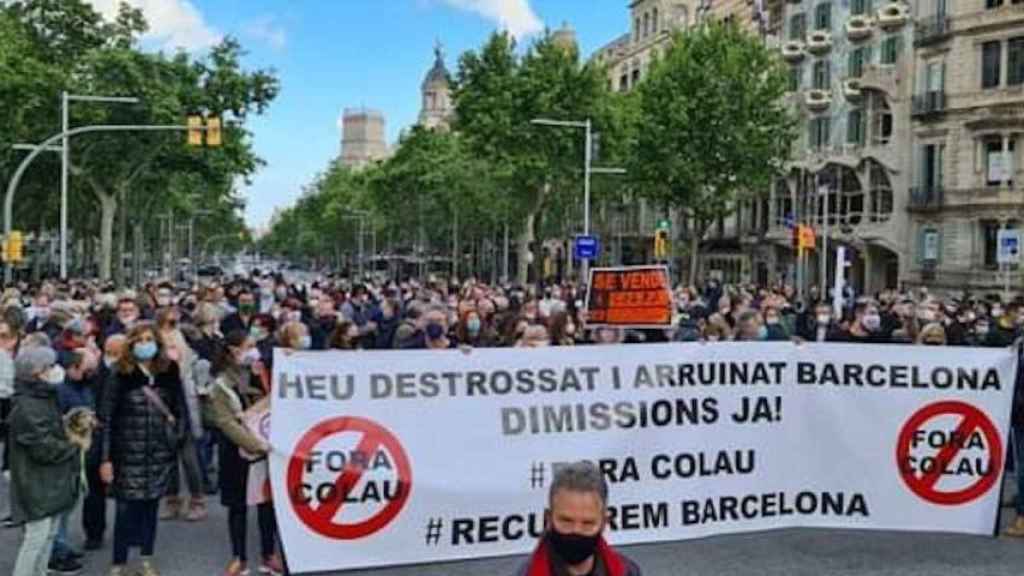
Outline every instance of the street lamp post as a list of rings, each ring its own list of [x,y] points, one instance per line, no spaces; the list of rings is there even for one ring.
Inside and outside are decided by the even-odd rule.
[[[583,129],[585,133],[584,168],[584,222],[583,231],[584,235],[590,235],[591,175],[595,173],[608,174],[625,174],[626,170],[619,168],[594,168],[592,164],[593,142],[592,122],[589,118],[584,121],[566,121],[541,118],[531,120],[531,124],[538,125],[579,129]],[[589,273],[590,261],[585,259],[581,264],[581,281],[589,284]]]
[[[132,104],[138,103],[140,99],[133,97],[116,97],[81,95],[70,94],[66,91],[62,91],[61,98],[62,138],[60,147],[61,155],[60,243],[60,279],[67,280],[68,206],[69,174],[70,160],[69,137],[69,105],[72,101],[81,102],[119,103]]]

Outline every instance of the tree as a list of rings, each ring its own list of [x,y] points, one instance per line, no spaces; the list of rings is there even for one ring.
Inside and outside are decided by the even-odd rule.
[[[795,121],[783,100],[787,83],[786,69],[777,54],[763,45],[760,40],[731,24],[711,23],[686,33],[677,33],[663,56],[653,62],[648,77],[639,85],[636,140],[629,171],[640,194],[658,204],[679,208],[691,224],[690,251],[690,284],[695,281],[700,243],[712,223],[732,213],[738,201],[767,187],[789,157],[791,143],[795,137]]]
[[[506,33],[495,33],[479,52],[466,52],[460,59],[454,94],[455,116],[454,129],[463,135],[471,149],[488,163],[490,171],[506,199],[504,219],[521,230],[517,240],[519,260],[517,276],[521,282],[527,281],[530,250],[547,209],[567,202],[567,195],[579,197],[584,138],[578,131],[532,126],[531,120],[542,117],[564,120],[582,120],[590,118],[598,131],[610,128],[609,102],[604,71],[595,64],[581,64],[578,50],[573,46],[567,46],[548,33],[531,46],[521,58],[517,54],[514,40]],[[613,141],[614,131],[608,129],[608,141]],[[571,221],[583,220],[578,213]]]
[[[238,42],[229,38],[213,48],[205,58],[195,59],[182,52],[170,55],[141,52],[137,39],[148,27],[140,11],[123,5],[114,22],[107,22],[87,3],[80,0],[24,0],[0,6],[0,106],[16,112],[0,132],[0,175],[7,176],[21,157],[9,154],[5,141],[37,142],[50,135],[58,122],[56,101],[61,90],[90,94],[138,96],[143,102],[135,106],[99,106],[83,104],[72,107],[72,124],[183,124],[188,114],[197,113],[223,117],[226,122],[223,148],[198,150],[186,148],[182,133],[129,133],[85,135],[72,140],[72,206],[88,214],[98,212],[99,218],[72,218],[73,225],[82,237],[98,232],[101,246],[100,276],[107,279],[111,275],[115,225],[120,231],[120,255],[126,252],[127,230],[155,227],[155,214],[174,208],[183,211],[200,206],[214,211],[204,222],[219,230],[244,228],[239,214],[245,205],[235,192],[235,183],[252,175],[262,163],[255,155],[244,123],[253,114],[263,114],[278,92],[278,81],[270,70],[245,71],[240,64],[244,52]],[[43,206],[48,208],[57,185],[56,170],[49,170],[52,159],[40,158],[46,173],[37,166],[24,184],[22,194],[39,189],[33,196],[46,202],[18,203],[17,219],[34,218]],[[92,212],[82,199],[93,197],[101,210]]]

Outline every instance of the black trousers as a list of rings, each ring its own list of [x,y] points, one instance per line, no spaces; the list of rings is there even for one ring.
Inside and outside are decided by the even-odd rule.
[[[141,555],[145,558],[152,557],[154,553],[158,518],[159,499],[130,501],[118,500],[115,519],[113,554],[113,564],[119,566],[126,564],[130,547],[137,546],[141,548]]]
[[[107,525],[106,487],[100,478],[99,471],[101,457],[97,446],[95,443],[86,461],[86,474],[88,485],[88,491],[83,501],[82,518],[82,527],[87,540],[102,541]]]
[[[228,524],[233,556],[244,562],[247,562],[247,515],[248,507],[244,506],[228,507]],[[258,522],[262,557],[266,558],[274,554],[277,531],[277,527],[273,509],[273,504],[268,502],[257,506],[257,518]]]
[[[10,439],[8,438],[9,426],[7,421],[12,407],[12,403],[11,399],[0,399],[0,443],[3,443],[2,463],[0,463],[0,471],[7,471],[9,468],[9,447]]]

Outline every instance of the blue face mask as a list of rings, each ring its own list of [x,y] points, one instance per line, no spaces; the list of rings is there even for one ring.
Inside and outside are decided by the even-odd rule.
[[[470,333],[475,334],[479,333],[481,329],[481,321],[477,318],[470,318],[467,323],[467,329]]]
[[[758,339],[761,340],[766,340],[768,337],[768,330],[766,326],[760,326],[758,330]]]
[[[298,344],[298,350],[310,350],[312,343],[311,336],[307,335],[303,335],[305,336],[300,337]]]
[[[157,343],[150,341],[152,342],[139,342],[133,345],[133,353],[136,359],[143,362],[151,360],[156,357],[158,350]]]

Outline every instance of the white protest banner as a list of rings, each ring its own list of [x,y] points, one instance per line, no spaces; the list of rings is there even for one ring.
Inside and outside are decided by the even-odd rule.
[[[548,486],[558,464],[586,458],[598,462],[610,483],[609,539],[614,544],[662,541],[785,527],[820,527],[992,534],[995,523],[1017,359],[1013,350],[785,343],[722,343],[451,351],[276,353],[273,389],[271,480],[281,533],[291,568],[299,573],[527,553],[543,531]]]

